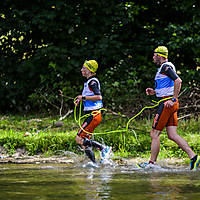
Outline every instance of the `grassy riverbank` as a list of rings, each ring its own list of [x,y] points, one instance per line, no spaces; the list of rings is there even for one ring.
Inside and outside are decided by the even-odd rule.
[[[74,121],[73,116],[70,116],[61,122],[58,122],[58,117],[42,117],[30,116],[26,117],[22,116],[0,116],[0,139],[1,153],[5,153],[11,155],[15,153],[17,148],[23,149],[29,155],[43,154],[48,156],[56,154],[59,151],[71,151],[75,153],[82,153],[75,143],[75,136],[78,129],[78,124]],[[151,129],[152,119],[140,119],[136,121],[132,121],[127,132],[121,132],[107,133],[105,132],[125,129],[128,119],[121,117],[106,114],[100,126],[94,131],[98,134],[94,135],[94,139],[100,142],[105,142],[105,144],[112,146],[114,154],[123,157],[139,157],[148,158],[150,154],[150,140],[149,132]],[[196,153],[200,154],[200,117],[195,119],[193,118],[185,120],[179,120],[179,125],[178,132],[189,144]],[[165,130],[161,135],[161,147],[160,158],[185,158],[188,156],[181,150],[180,150],[176,144],[168,139]]]

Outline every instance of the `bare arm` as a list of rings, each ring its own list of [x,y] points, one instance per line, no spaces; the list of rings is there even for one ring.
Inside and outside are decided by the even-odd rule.
[[[173,98],[177,98],[175,99],[178,100],[178,95],[180,91],[182,83],[182,80],[178,77],[174,82],[174,91]],[[164,103],[166,107],[170,107],[174,105],[175,101],[174,103],[171,99],[169,100]]]
[[[178,95],[180,91],[182,83],[182,80],[179,78],[177,78],[174,82],[174,92],[173,97],[177,99],[178,99]]]
[[[97,101],[102,100],[102,96],[100,95],[95,95],[93,96],[85,96],[84,99],[85,100],[93,101]],[[74,103],[77,105],[81,102],[80,101],[84,100],[83,99],[83,96],[82,95],[78,95]]]
[[[100,95],[96,95],[92,96],[85,96],[85,100],[93,101],[97,101],[102,100],[102,96]],[[80,95],[76,97],[80,100],[82,100],[83,96],[81,95]]]
[[[92,80],[88,85],[93,92],[95,94],[92,96],[85,96],[83,97],[82,95],[78,95],[76,99],[75,104],[78,105],[80,101],[85,100],[93,101],[97,101],[102,100],[102,95],[101,97],[100,89],[99,89],[97,81]]]

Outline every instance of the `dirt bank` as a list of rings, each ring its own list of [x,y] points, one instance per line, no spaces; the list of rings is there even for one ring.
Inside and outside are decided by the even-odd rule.
[[[30,156],[25,155],[17,156],[12,156],[0,155],[0,164],[66,164],[74,166],[75,165],[82,163],[87,162],[87,158],[83,155],[77,155],[71,152],[67,155],[46,157],[40,155]],[[184,159],[173,158],[169,158],[171,159],[158,160],[157,164],[161,166],[163,166],[171,168],[189,168],[188,164],[184,164],[186,163]],[[142,158],[128,158],[130,159],[111,157],[113,164],[116,164],[116,166],[135,166],[137,162],[138,163],[147,161]]]

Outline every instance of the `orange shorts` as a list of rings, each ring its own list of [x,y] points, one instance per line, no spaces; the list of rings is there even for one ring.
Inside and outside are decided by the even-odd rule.
[[[156,114],[154,119],[152,128],[158,130],[162,131],[165,128],[163,127],[173,126],[177,126],[177,112],[179,108],[179,103],[176,101],[172,107],[168,107],[168,108],[164,106],[164,102],[162,102],[160,103]]]
[[[79,137],[86,138],[90,139],[91,136],[94,131],[94,130],[100,123],[102,119],[101,112],[100,113],[97,109],[97,111],[92,111],[91,115],[90,115],[86,118],[81,126],[84,130],[83,130],[80,128],[77,134]]]

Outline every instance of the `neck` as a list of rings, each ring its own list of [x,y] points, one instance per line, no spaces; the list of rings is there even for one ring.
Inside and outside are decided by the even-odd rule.
[[[88,79],[92,77],[94,75],[90,75],[86,77]]]
[[[88,79],[96,75],[92,73],[89,74],[85,77]]]
[[[163,63],[168,61],[168,59],[164,59],[162,60],[161,61],[161,66]]]

